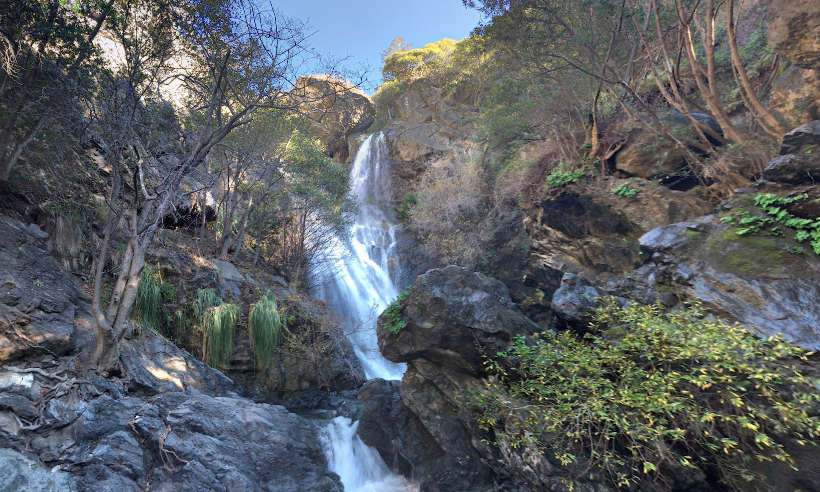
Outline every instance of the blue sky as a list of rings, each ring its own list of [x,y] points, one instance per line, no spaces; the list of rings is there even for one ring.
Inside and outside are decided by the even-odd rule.
[[[315,33],[309,43],[320,52],[338,57],[351,56],[352,65],[363,63],[369,64],[372,70],[369,75],[371,86],[363,88],[371,94],[381,81],[381,69],[380,51],[387,47],[395,36],[403,36],[406,42],[411,42],[417,48],[446,37],[458,40],[468,36],[481,20],[479,12],[465,8],[460,0],[274,0],[274,4],[285,14],[309,23]]]

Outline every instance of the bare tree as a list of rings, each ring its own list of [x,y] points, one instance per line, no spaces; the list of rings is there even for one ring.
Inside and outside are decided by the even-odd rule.
[[[220,2],[194,2],[177,5],[161,14],[170,16],[176,53],[173,59],[165,60],[155,83],[146,85],[157,95],[173,81],[182,87],[184,107],[176,112],[186,118],[179,148],[164,165],[147,147],[137,131],[128,136],[131,140],[124,148],[131,149],[129,166],[116,166],[113,172],[124,174],[114,180],[105,235],[97,260],[94,301],[98,337],[94,360],[99,371],[108,371],[117,366],[119,342],[127,335],[127,322],[135,301],[147,250],[164,218],[174,210],[184,180],[199,168],[213,150],[235,130],[251,122],[258,113],[272,110],[296,112],[302,102],[288,90],[295,81],[296,69],[308,53],[307,36],[303,23],[281,16],[271,5],[264,8],[259,3],[243,0]],[[105,260],[116,215],[127,208],[129,238],[107,311],[103,313],[99,305],[102,277],[98,272]],[[126,52],[126,57],[135,68],[141,64],[140,42],[134,42],[134,49]],[[123,196],[117,185],[130,184],[130,202],[122,202]],[[137,32],[132,35],[143,40],[153,33]],[[153,179],[148,169],[162,169]]]

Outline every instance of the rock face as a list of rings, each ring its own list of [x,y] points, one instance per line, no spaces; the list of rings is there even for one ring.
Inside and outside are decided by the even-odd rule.
[[[79,287],[71,275],[60,268],[47,251],[47,235],[34,224],[28,226],[7,217],[0,216],[0,306],[0,364],[18,359],[52,354],[61,355],[71,350],[77,342],[76,323],[91,316],[87,305],[88,297]]]
[[[809,69],[820,69],[820,4],[812,0],[773,0],[769,12],[769,41],[774,49],[797,65]]]
[[[820,118],[820,5],[812,0],[773,0],[769,8],[769,22],[768,26],[769,42],[776,52],[793,63],[774,84],[769,106],[789,125],[797,125]]]
[[[440,89],[430,86],[427,80],[422,79],[414,82],[397,100],[390,112],[394,117],[383,130],[385,134],[392,162],[391,177],[393,185],[391,200],[395,206],[412,190],[414,185],[429,166],[431,160],[447,152],[458,152],[473,130],[472,125],[465,122],[463,115],[468,113],[468,109],[460,107],[456,108],[454,104],[444,100]]]
[[[492,355],[508,348],[514,336],[529,336],[540,329],[514,306],[504,285],[500,282],[455,266],[432,270],[418,277],[409,296],[402,304],[406,327],[394,335],[383,328],[388,319],[383,314],[379,319],[379,347],[388,360],[407,362],[408,367],[401,384],[377,380],[369,381],[358,395],[366,409],[359,425],[359,433],[365,442],[376,447],[388,463],[397,463],[399,470],[416,478],[425,491],[560,490],[561,469],[539,453],[523,454],[503,442],[496,446],[487,445],[483,439],[490,438],[476,426],[475,412],[462,401],[465,395],[482,387],[484,354]],[[587,488],[583,490],[609,490],[605,488]]]
[[[8,449],[0,449],[0,490],[6,491],[71,492],[77,491],[75,478],[63,472],[52,472],[38,463],[27,458],[23,455]]]
[[[348,136],[366,131],[373,124],[376,112],[374,105],[366,95],[344,82],[318,76],[303,76],[298,79],[292,91],[309,102],[303,103],[301,110],[310,116],[309,122],[314,133],[322,142],[331,156],[339,162],[344,162],[351,153],[348,147]]]
[[[122,378],[104,379],[83,367],[88,349],[95,343],[84,315],[90,307],[77,281],[60,270],[43,248],[46,239],[40,230],[0,216],[0,263],[9,293],[3,298],[2,338],[3,356],[0,368],[0,490],[87,491],[213,491],[343,491],[337,476],[328,471],[314,422],[296,416],[280,406],[256,403],[236,395],[234,382],[157,336],[146,332],[140,338],[122,342]]]
[[[656,268],[658,282],[674,288],[683,298],[701,300],[709,311],[737,321],[749,329],[765,335],[780,334],[800,346],[814,350],[820,349],[820,282],[820,262],[814,254],[794,255],[785,251],[789,238],[780,241],[775,238],[737,236],[713,215],[693,222],[675,224],[655,229],[641,238],[641,246],[651,258]]]
[[[560,188],[545,189],[537,202],[524,204],[524,226],[532,241],[531,255],[527,269],[525,283],[540,290],[547,305],[558,288],[565,273],[583,274],[589,277],[600,277],[604,279],[626,273],[645,262],[638,245],[638,238],[656,227],[694,218],[711,212],[712,205],[691,195],[644,182],[609,179],[602,190],[576,184]],[[632,198],[618,197],[608,192],[620,185],[628,185],[640,192]]]

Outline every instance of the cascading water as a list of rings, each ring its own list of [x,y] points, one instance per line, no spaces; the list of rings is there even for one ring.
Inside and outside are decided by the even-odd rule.
[[[382,209],[389,197],[389,184],[388,154],[384,134],[367,138],[358,151],[350,172],[351,189],[360,207],[360,212],[355,221],[349,246],[336,244],[330,254],[335,260],[334,277],[324,285],[324,300],[344,319],[347,333],[362,364],[367,378],[400,379],[406,368],[404,364],[394,364],[383,358],[378,349],[376,331],[376,317],[399,295],[394,282],[399,268],[395,252],[398,225],[393,223]],[[330,469],[339,475],[346,492],[417,492],[418,488],[390,471],[376,450],[365,445],[357,435],[358,422],[338,416],[323,430],[322,441]]]

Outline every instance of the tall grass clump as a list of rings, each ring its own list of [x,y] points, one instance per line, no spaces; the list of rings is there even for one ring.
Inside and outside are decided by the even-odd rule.
[[[137,295],[131,317],[145,326],[155,331],[159,330],[160,319],[159,315],[160,307],[162,281],[159,272],[155,271],[153,267],[146,265],[143,269],[141,279],[137,291]]]
[[[218,295],[215,289],[197,289],[197,299],[193,306],[198,325],[203,327],[205,313],[211,308],[223,304],[222,300]]]
[[[203,357],[206,363],[212,367],[223,368],[229,364],[232,348],[234,330],[240,313],[238,306],[234,304],[223,304],[209,308],[203,315]]]
[[[488,363],[493,376],[484,390],[473,394],[473,401],[481,410],[478,422],[483,429],[495,431],[496,440],[517,448],[534,448],[553,457],[580,476],[596,468],[615,485],[624,489],[667,488],[687,469],[715,472],[728,490],[750,490],[749,482],[766,487],[758,463],[775,460],[793,468],[797,465],[785,443],[808,446],[820,436],[820,397],[816,380],[801,373],[798,362],[810,354],[776,337],[760,339],[735,324],[707,318],[698,306],[666,312],[660,306],[620,306],[611,298],[596,312],[590,333],[582,337],[572,332],[544,332],[532,343],[519,336],[511,349]],[[503,362],[507,357],[515,361],[513,369]]]
[[[249,332],[254,351],[254,355],[257,367],[260,371],[265,369],[272,355],[274,349],[280,346],[282,341],[282,321],[273,295],[269,291],[253,308],[249,315]]]

